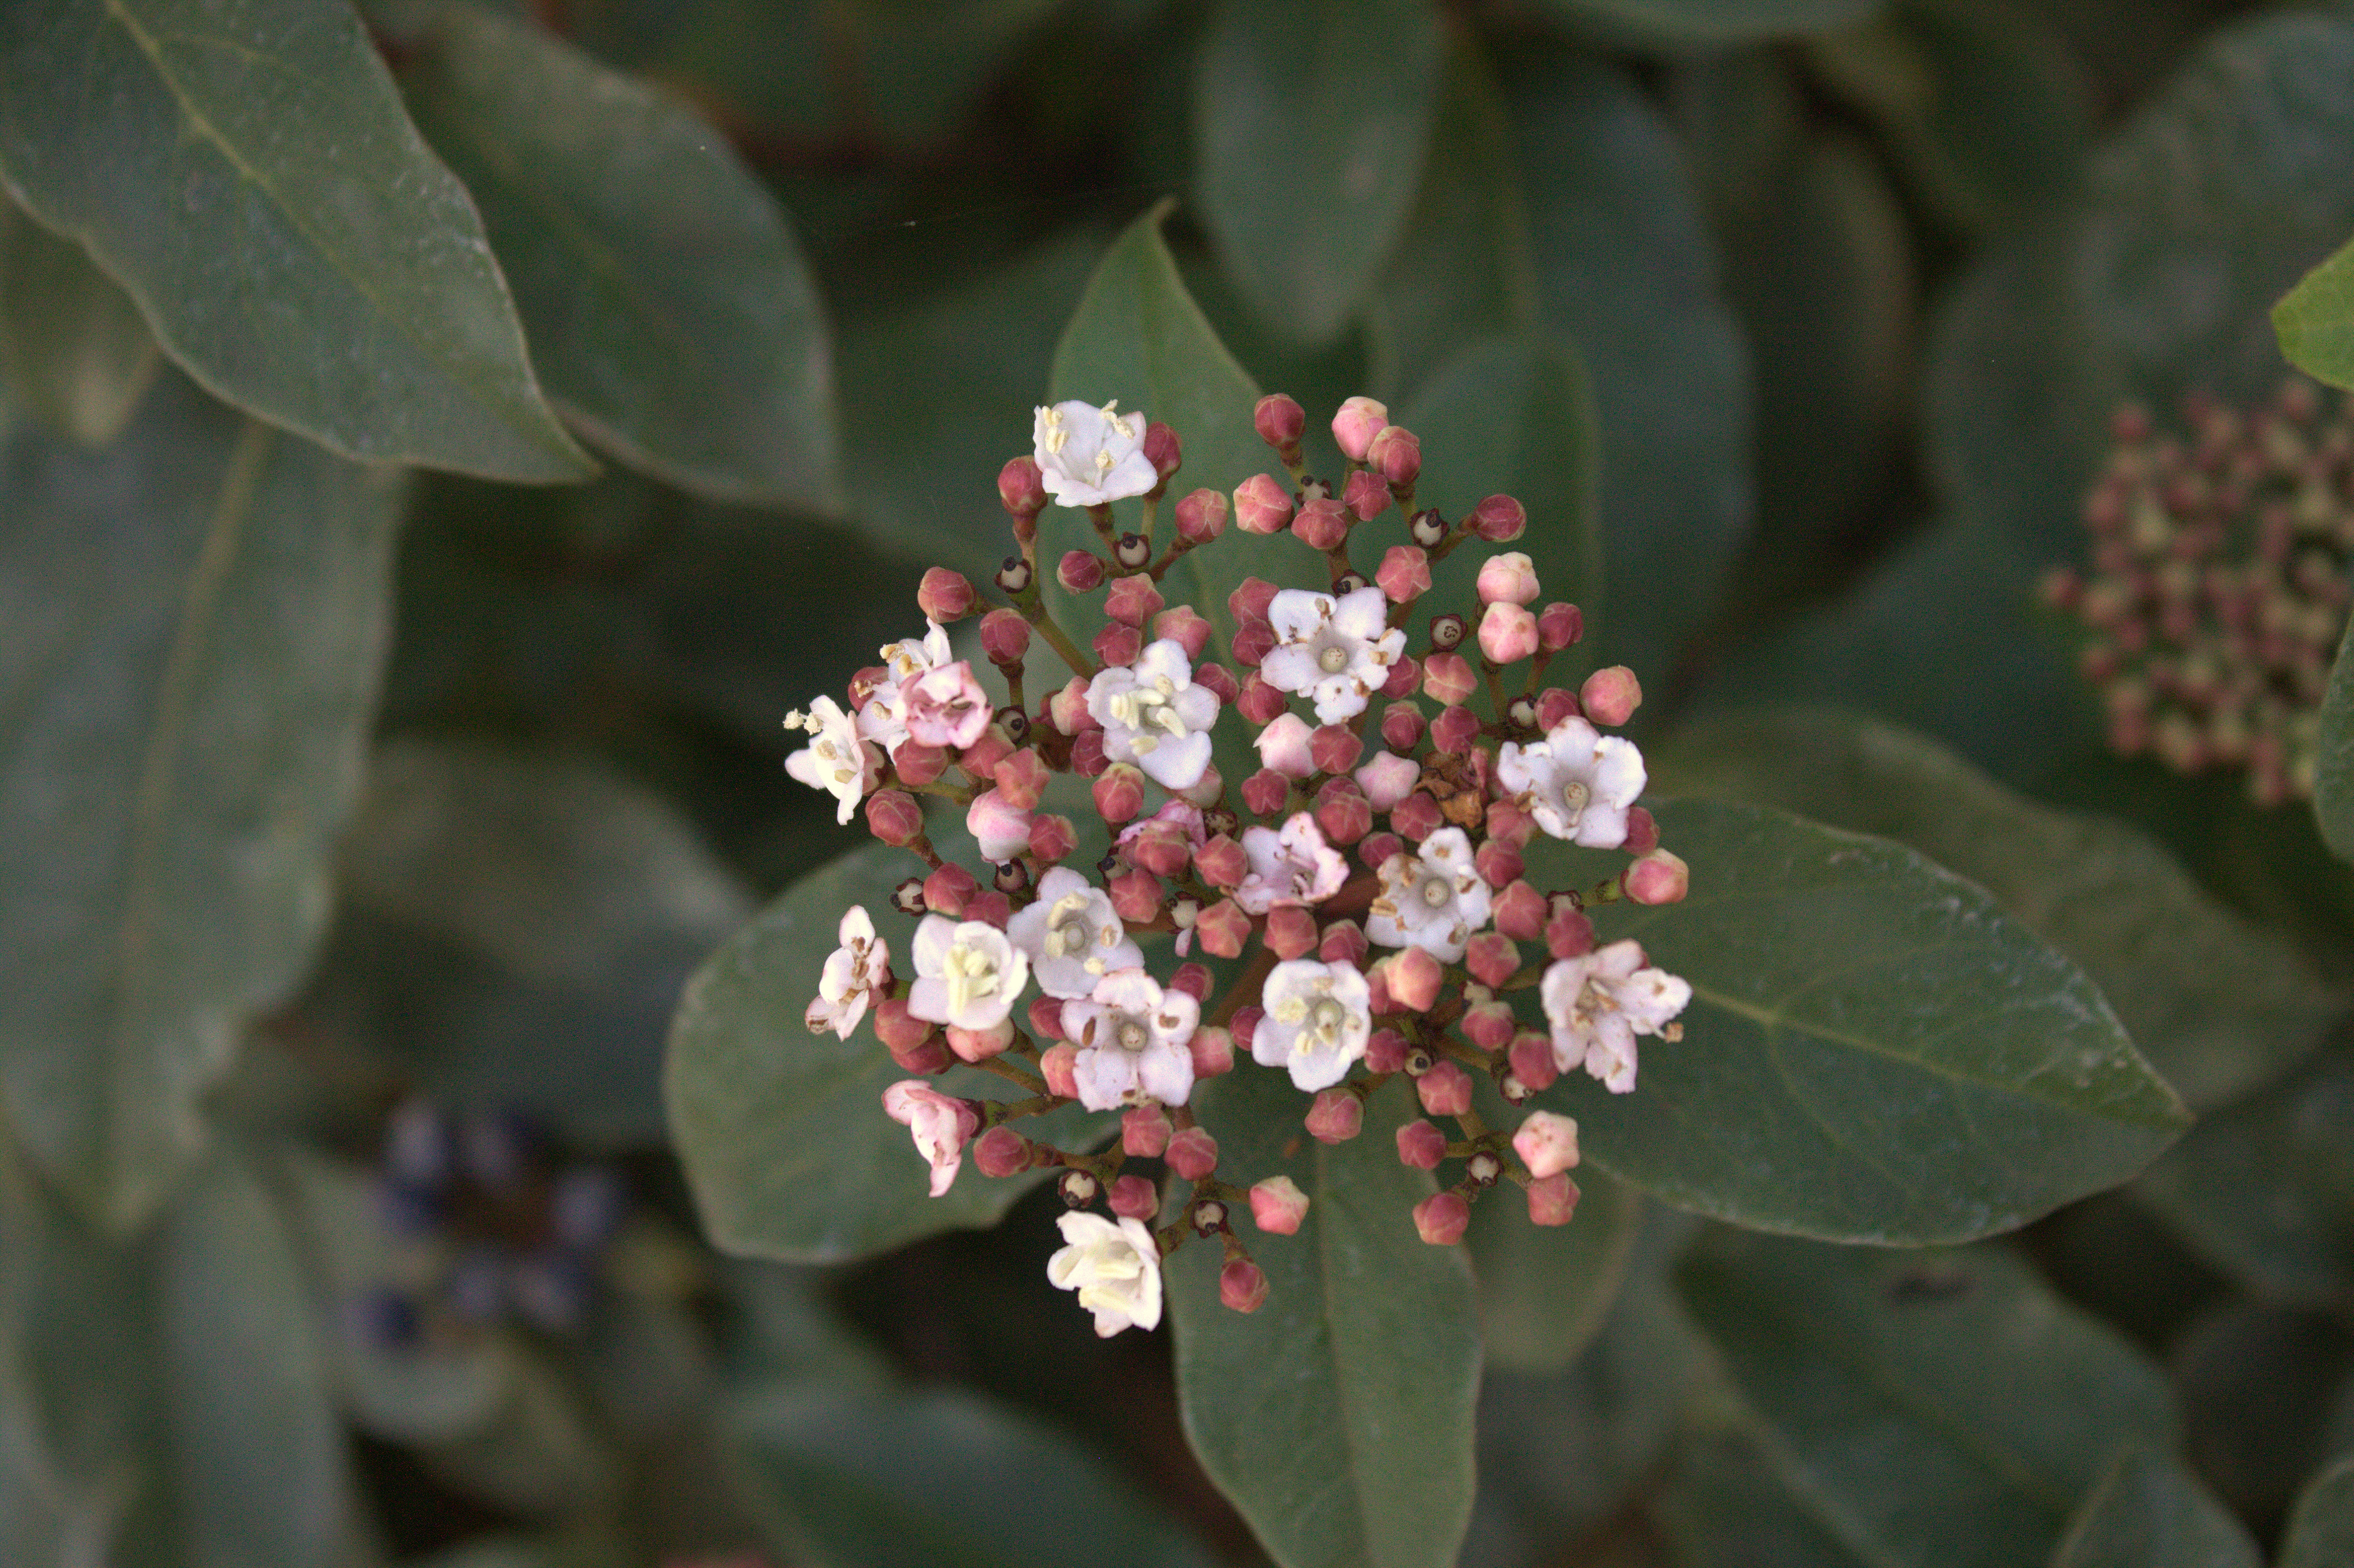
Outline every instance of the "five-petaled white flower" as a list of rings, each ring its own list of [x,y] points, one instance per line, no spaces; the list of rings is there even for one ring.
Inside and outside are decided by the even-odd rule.
[[[838,929],[839,948],[827,958],[822,969],[818,997],[808,1007],[804,1021],[814,1034],[832,1029],[843,1039],[848,1039],[868,1008],[873,991],[889,983],[888,946],[877,936],[864,906],[854,906],[843,916]]]
[[[1072,1070],[1081,1103],[1089,1110],[1107,1110],[1146,1100],[1181,1106],[1188,1099],[1194,1077],[1189,1044],[1199,1020],[1199,1001],[1187,992],[1165,990],[1140,968],[1129,968],[1103,977],[1087,999],[1066,1001],[1061,1013],[1064,1035],[1080,1048]]]
[[[1548,834],[1590,848],[1617,849],[1626,841],[1628,811],[1644,789],[1648,775],[1638,748],[1620,736],[1602,736],[1585,718],[1570,717],[1554,726],[1543,740],[1524,747],[1509,741],[1500,748],[1495,776]]]
[[[998,928],[981,921],[956,922],[936,914],[922,920],[912,942],[912,953],[918,977],[909,989],[908,1012],[917,1018],[973,1031],[989,1030],[1005,1020],[1029,976],[1028,959]]]
[[[917,1149],[931,1166],[930,1196],[938,1198],[948,1191],[960,1167],[963,1145],[979,1129],[980,1117],[969,1103],[938,1093],[924,1079],[908,1079],[893,1084],[884,1092],[883,1102],[887,1116],[909,1128]]]
[[[1039,879],[1036,900],[1013,915],[1006,927],[1010,940],[1026,955],[1041,989],[1047,996],[1068,999],[1087,997],[1105,976],[1115,970],[1140,968],[1144,961],[1139,945],[1125,937],[1124,927],[1106,892],[1069,867],[1055,867]]]
[[[1034,409],[1034,454],[1045,492],[1067,507],[1090,507],[1152,491],[1161,482],[1157,470],[1141,447],[1148,422],[1140,413],[1118,414],[1115,400],[1099,408],[1074,399]]]
[[[787,758],[788,774],[801,782],[833,794],[838,801],[837,824],[848,824],[861,801],[879,779],[879,766],[862,738],[854,720],[829,696],[817,697],[807,713],[795,710],[784,718],[785,728],[805,730],[812,736],[811,744]]]
[[[1221,705],[1215,693],[1191,681],[1191,662],[1181,642],[1162,638],[1145,648],[1133,666],[1108,666],[1093,676],[1087,692],[1087,713],[1104,728],[1104,755],[1113,762],[1131,762],[1170,791],[1186,789],[1199,782],[1212,758],[1211,730]]]
[[[1309,694],[1321,725],[1340,724],[1364,711],[1373,693],[1383,688],[1405,646],[1405,631],[1386,627],[1387,599],[1380,588],[1369,586],[1342,596],[1295,588],[1277,593],[1267,606],[1267,618],[1278,642],[1263,659],[1259,671],[1265,682],[1283,692]]]
[[[1265,982],[1262,1000],[1266,1014],[1254,1030],[1250,1054],[1261,1065],[1288,1067],[1297,1089],[1311,1093],[1337,1085],[1365,1053],[1371,1033],[1370,988],[1364,976],[1354,965],[1295,959],[1276,964]]]
[[[1279,905],[1312,906],[1336,894],[1348,878],[1346,860],[1331,846],[1311,814],[1303,810],[1288,819],[1279,832],[1257,825],[1245,831],[1242,842],[1251,868],[1232,896],[1246,913],[1262,916]]]
[[[860,735],[889,752],[908,737],[909,703],[914,684],[930,672],[952,663],[950,641],[944,628],[928,619],[926,635],[885,645],[878,652],[885,673],[858,708],[856,718]]]
[[[1430,833],[1417,853],[1403,852],[1390,855],[1379,869],[1381,891],[1371,906],[1364,929],[1370,941],[1388,947],[1420,946],[1444,964],[1462,959],[1471,934],[1484,927],[1490,918],[1491,894],[1474,867],[1474,852],[1463,829],[1447,827]]]
[[[1106,1339],[1131,1326],[1152,1330],[1161,1319],[1162,1290],[1159,1247],[1151,1233],[1135,1218],[1112,1221],[1094,1213],[1070,1212],[1058,1215],[1057,1224],[1067,1245],[1052,1255],[1047,1266],[1051,1283],[1058,1288],[1076,1290],[1079,1305],[1094,1313],[1096,1332]]]
[[[1688,981],[1649,965],[1638,941],[1625,938],[1584,956],[1558,960],[1546,970],[1540,989],[1543,1004],[1550,1024],[1555,1065],[1564,1073],[1582,1066],[1614,1094],[1633,1089],[1637,1069],[1636,1035],[1651,1034],[1672,1043],[1681,1037],[1681,1026],[1670,1022],[1686,1008],[1693,993]]]

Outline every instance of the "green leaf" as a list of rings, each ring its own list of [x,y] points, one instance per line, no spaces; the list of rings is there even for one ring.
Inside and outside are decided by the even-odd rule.
[[[2143,1449],[2124,1452],[2082,1504],[2067,1533],[2051,1559],[2052,1568],[2262,1568],[2262,1556],[2246,1531],[2178,1461]]]
[[[506,1398],[492,1423],[416,1448],[417,1457],[438,1478],[513,1514],[532,1517],[581,1512],[600,1503],[609,1508],[622,1481],[621,1460],[608,1428],[593,1420],[576,1380],[546,1351],[517,1340],[507,1347],[514,1364]]]
[[[2354,386],[2354,242],[2349,242],[2308,273],[2274,306],[2272,316],[2283,356],[2300,369],[2327,384],[2343,388]]]
[[[1558,1372],[1570,1364],[1600,1330],[1617,1300],[1644,1215],[1636,1192],[1597,1171],[1584,1171],[1579,1181],[1581,1196],[1574,1222],[1566,1227],[1540,1227],[1500,1215],[1486,1216],[1467,1234],[1478,1288],[1488,1367],[1523,1372]]]
[[[1218,243],[1228,272],[1267,322],[1312,344],[1329,341],[1370,290],[1405,220],[1426,155],[1439,90],[1443,35],[1439,16],[1426,0],[1312,0],[1292,5],[1224,5],[1199,57],[1195,91],[1196,179],[1204,221]]]
[[[0,175],[38,218],[83,243],[139,303],[165,351],[216,394],[351,458],[410,462],[525,482],[577,480],[594,471],[541,400],[507,292],[465,190],[419,139],[356,15],[330,0],[28,0],[0,17]]]
[[[1685,1304],[1759,1421],[1765,1448],[1796,1498],[1863,1563],[1940,1568],[2007,1568],[2044,1559],[2111,1453],[2126,1442],[2171,1446],[2177,1435],[2168,1390],[2158,1372],[2106,1328],[2052,1297],[2025,1266],[1998,1247],[1925,1255],[1893,1254],[1716,1233],[1678,1271]],[[1988,1347],[1999,1347],[2002,1376],[1988,1376]]]
[[[1,670],[0,812],[13,826],[0,858],[0,944],[17,959],[19,979],[0,1004],[0,1067],[10,1115],[36,1161],[106,1225],[126,1227],[152,1211],[204,1141],[196,1102],[226,1065],[248,1015],[281,999],[300,978],[325,917],[329,855],[354,794],[385,642],[398,486],[389,473],[354,467],[221,408],[176,377],[164,378],[118,444],[99,459],[18,429],[0,454],[0,582],[6,583]]]
[[[777,1390],[746,1398],[732,1412],[730,1425],[756,1510],[778,1552],[821,1568],[1092,1568],[1109,1562],[1146,1568],[1207,1568],[1208,1557],[1094,1456],[1023,1415],[957,1392],[862,1393],[838,1390]]]
[[[2348,658],[2348,646],[2354,643],[2354,624],[2350,624],[2334,663],[2319,715],[2316,737],[2315,815],[2325,842],[2341,860],[2354,861],[2354,659]]]
[[[1819,30],[1850,24],[1877,10],[1882,0],[1545,0],[1551,9],[1572,20],[1612,25],[1661,45],[1724,44]]]
[[[420,129],[472,194],[530,334],[535,366],[556,405],[597,446],[668,482],[723,500],[830,510],[840,499],[830,342],[814,281],[780,208],[706,119],[531,26],[463,5],[438,11],[399,74],[408,106]]]
[[[104,447],[122,432],[152,381],[159,362],[154,341],[133,302],[75,246],[49,233],[9,203],[0,201],[0,381],[56,433],[90,447]]]
[[[1908,1245],[1962,1240],[2016,1226],[2061,1203],[2126,1181],[2179,1136],[2187,1118],[2179,1102],[2140,1059],[2095,988],[2074,966],[2000,910],[1986,894],[1902,846],[1746,805],[1681,800],[1656,808],[1663,843],[1691,863],[1692,894],[1682,904],[1604,915],[1604,938],[1638,937],[1654,963],[1693,984],[1681,1042],[1647,1044],[1636,1092],[1613,1096],[1581,1073],[1551,1091],[1581,1121],[1583,1150],[1595,1165],[1673,1204],[1755,1228],[1840,1240]],[[1554,873],[1564,860],[1544,838],[1532,842],[1532,878],[1548,887],[1590,879]]]
[[[1734,1427],[1698,1432],[1686,1438],[1659,1495],[1658,1510],[1686,1568],[1867,1568],[1866,1560],[1850,1550],[1827,1525],[1808,1512],[1772,1467],[1754,1437]]]
[[[2339,1460],[2311,1481],[2297,1500],[2284,1540],[2278,1568],[2344,1568],[2354,1563],[2354,1455]]]
[[[723,946],[690,981],[673,1022],[664,1088],[673,1134],[710,1240],[724,1250],[794,1262],[832,1262],[881,1251],[943,1230],[991,1224],[1046,1172],[991,1181],[968,1166],[946,1195],[928,1197],[928,1167],[879,1103],[885,1087],[906,1077],[864,1023],[851,1040],[810,1033],[802,1018],[844,911],[854,904],[866,907],[901,974],[913,973],[907,956],[914,926],[891,906],[891,890],[919,867],[907,852],[871,843],[804,878]],[[1065,1109],[1023,1126],[1023,1130],[1069,1146],[1101,1134],[1114,1119]],[[939,1081],[943,1092],[969,1097],[1017,1098],[1014,1086],[961,1065]]]
[[[2209,897],[2161,846],[2121,823],[2054,810],[2010,792],[1933,741],[1864,719],[1829,712],[1784,711],[1737,715],[1686,728],[1651,759],[1654,780],[1668,792],[1726,798],[1778,807],[1839,828],[1894,839],[1988,890],[2011,916],[2077,962],[2098,986],[2150,1065],[2195,1108],[2221,1106],[2271,1079],[2317,1044],[2344,1005],[2289,945]]]
[[[1308,1216],[1296,1236],[1267,1238],[1253,1250],[1271,1286],[1264,1306],[1246,1316],[1218,1303],[1219,1253],[1198,1243],[1180,1249],[1166,1264],[1167,1298],[1174,1322],[1181,1414],[1195,1455],[1282,1568],[1445,1568],[1455,1562],[1472,1502],[1472,1417],[1480,1366],[1473,1287],[1460,1252],[1421,1243],[1411,1218],[1412,1206],[1434,1189],[1428,1176],[1397,1161],[1394,1139],[1412,1104],[1396,1090],[1368,1103],[1363,1136],[1333,1147],[1301,1137],[1299,1097],[1281,1074],[1246,1070],[1204,1087],[1203,1118],[1220,1128],[1222,1166],[1258,1176],[1288,1173],[1311,1199]],[[1519,1214],[1479,1213],[1474,1224],[1525,1224]]]

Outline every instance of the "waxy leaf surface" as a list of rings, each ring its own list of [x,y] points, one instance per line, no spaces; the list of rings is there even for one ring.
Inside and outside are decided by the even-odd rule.
[[[2051,1561],[2052,1568],[2262,1568],[2262,1555],[2243,1527],[2174,1458],[2135,1448],[2121,1455],[2083,1504]]]
[[[50,232],[10,204],[0,202],[0,380],[54,432],[91,447],[105,446],[121,433],[154,377],[160,361],[154,339],[130,298],[92,263],[80,247]]]

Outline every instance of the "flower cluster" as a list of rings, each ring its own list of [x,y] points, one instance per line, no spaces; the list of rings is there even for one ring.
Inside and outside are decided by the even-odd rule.
[[[1545,602],[1529,555],[1498,550],[1479,566],[1475,604],[1430,615],[1434,567],[1458,549],[1510,545],[1528,524],[1518,501],[1493,494],[1453,522],[1414,503],[1420,443],[1372,398],[1350,398],[1331,423],[1348,471],[1337,488],[1306,472],[1301,407],[1277,395],[1257,404],[1255,423],[1287,471],[1181,498],[1165,544],[1154,536],[1181,441],[1165,424],[1076,401],[1037,410],[1034,453],[1005,464],[998,487],[1017,543],[988,593],[944,567],[927,572],[918,597],[928,628],[851,678],[846,706],[823,696],[786,723],[811,736],[787,766],[922,863],[892,900],[915,927],[886,940],[863,906],[845,911],[807,1022],[846,1039],[866,1016],[906,1077],[883,1097],[945,1193],[970,1155],[985,1176],[1060,1169],[1065,1242],[1048,1269],[1108,1333],[1160,1320],[1162,1257],[1194,1236],[1221,1242],[1224,1304],[1253,1311],[1268,1286],[1235,1226],[1242,1210],[1262,1234],[1296,1233],[1310,1200],[1287,1175],[1235,1182],[1193,1108],[1196,1085],[1249,1062],[1284,1074],[1304,1097],[1305,1132],[1330,1144],[1359,1136],[1368,1098],[1399,1078],[1424,1113],[1397,1132],[1399,1160],[1425,1171],[1459,1161],[1460,1179],[1416,1205],[1410,1220],[1426,1242],[1458,1243],[1475,1199],[1501,1181],[1521,1186],[1536,1224],[1566,1224],[1576,1202],[1577,1124],[1554,1111],[1520,1111],[1517,1129],[1495,1128],[1474,1103],[1482,1080],[1511,1108],[1579,1069],[1621,1094],[1635,1087],[1638,1035],[1676,1042],[1691,989],[1626,940],[1597,946],[1589,905],[1681,900],[1689,874],[1639,803],[1646,765],[1620,735],[1642,694],[1623,666],[1549,686],[1544,673],[1584,633],[1575,605]],[[1256,535],[1289,534],[1322,561],[1312,589],[1245,578],[1225,600],[1232,635],[1161,590],[1172,565],[1231,527]],[[1102,604],[1100,627],[1083,647],[1046,604],[1037,524],[1050,499],[1087,512],[1101,547],[1065,552],[1051,571],[1068,596]],[[1540,891],[1523,855],[1539,835],[1629,856],[1626,868],[1586,891]],[[1069,1103],[1121,1116],[1119,1142],[1098,1152],[1058,1148],[1013,1124]],[[982,865],[961,865],[933,844],[925,802],[960,811]],[[963,1098],[934,1082],[960,1062],[1011,1081],[1020,1098]],[[1002,705],[943,629],[979,612],[978,651],[1004,685]],[[1034,637],[1069,672],[1059,685],[1031,685]],[[1373,562],[1364,535],[1394,507],[1398,537]],[[1216,765],[1222,725],[1237,757],[1258,765],[1232,780]],[[1141,528],[1121,532],[1110,503],[1140,495]],[[1100,831],[1108,852],[1083,869],[1077,847]],[[1133,1160],[1160,1160],[1170,1189],[1128,1169]]]
[[[2243,414],[2204,396],[2184,400],[2185,436],[2159,435],[2147,412],[2128,406],[2112,417],[2115,449],[2085,503],[2084,519],[2094,538],[2091,572],[2062,567],[2044,579],[2045,599],[2079,618],[2089,633],[2080,665],[2104,698],[2112,748],[2126,756],[2151,753],[2179,773],[2245,768],[2252,799],[2267,805],[2312,795],[2318,708],[2349,610],[2348,564],[2354,556],[2354,419],[2344,404],[2328,411],[2310,383],[2291,381],[2269,405]]]
[[[378,1283],[355,1306],[361,1331],[383,1348],[398,1350],[512,1319],[551,1334],[578,1330],[593,1299],[600,1261],[620,1228],[628,1197],[620,1174],[600,1165],[556,1166],[538,1128],[515,1112],[487,1112],[454,1118],[424,1099],[409,1099],[392,1112],[376,1182],[379,1210],[397,1245],[394,1278]]]

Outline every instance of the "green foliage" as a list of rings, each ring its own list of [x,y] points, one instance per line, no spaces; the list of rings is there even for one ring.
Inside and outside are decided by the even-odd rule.
[[[2140,1449],[2124,1453],[2085,1499],[2051,1562],[2054,1568],[2261,1568],[2262,1555],[2245,1530],[2179,1465]]]
[[[1541,1227],[1498,1216],[1473,1227],[1466,1237],[1479,1293],[1481,1331],[1490,1367],[1531,1372],[1558,1372],[1577,1358],[1601,1331],[1620,1288],[1644,1223],[1645,1211],[1638,1194],[1597,1171],[1582,1171],[1575,1222],[1566,1227]]]
[[[2354,1559],[2354,1457],[2336,1463],[2316,1478],[2299,1499],[2280,1557],[2280,1568],[2336,1568]]]
[[[0,207],[0,376],[16,399],[57,433],[92,447],[104,447],[120,434],[154,376],[159,361],[154,341],[130,299],[95,268],[79,248],[42,228],[13,206]]]
[[[1550,4],[1566,16],[1605,22],[1629,29],[1638,37],[1681,45],[1725,42],[1799,33],[1853,22],[1877,9],[1880,0],[1550,0]]]
[[[2354,661],[2349,661],[2342,642],[2321,710],[2317,747],[2315,797],[2316,817],[2325,841],[2341,859],[2354,860]],[[2354,625],[2349,625],[2349,639],[2354,639]]]

